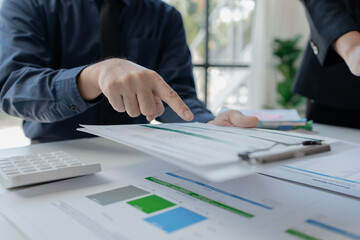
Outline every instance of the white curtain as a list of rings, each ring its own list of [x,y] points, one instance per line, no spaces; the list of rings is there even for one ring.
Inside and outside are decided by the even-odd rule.
[[[254,56],[251,68],[251,78],[249,84],[250,95],[249,98],[249,107],[253,109],[258,108],[262,108],[266,106],[276,107],[276,84],[278,76],[274,67],[276,63],[272,55],[271,45],[274,38],[291,38],[298,34],[303,35],[299,46],[303,48],[305,47],[309,34],[309,29],[304,8],[299,0],[257,0],[256,5],[253,35],[252,34],[253,40]]]

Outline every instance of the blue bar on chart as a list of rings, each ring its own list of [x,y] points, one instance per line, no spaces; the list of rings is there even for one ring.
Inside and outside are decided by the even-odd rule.
[[[305,221],[307,222],[306,223],[314,225],[319,227],[333,232],[344,236],[355,240],[360,240],[360,235],[357,235],[333,226],[328,225],[315,220],[309,219]]]
[[[175,231],[186,227],[202,221],[207,219],[207,218],[196,213],[186,209],[182,207],[181,207],[174,209],[154,216],[144,219],[144,220],[165,231],[169,233],[173,232]]]
[[[316,175],[323,176],[321,177],[326,177],[347,182],[358,184],[360,184],[360,182],[358,181],[351,180],[344,178],[342,178],[334,176],[324,174],[303,169],[298,168],[287,165],[279,165],[282,167],[291,169],[303,172],[310,173]]]
[[[270,210],[274,209],[273,208],[269,206],[267,206],[261,203],[253,201],[225,191],[214,187],[210,185],[188,178],[181,176],[175,174],[170,172],[167,172],[166,174],[173,177],[189,182],[196,184],[214,191],[231,197],[238,199],[251,204],[264,208]]]

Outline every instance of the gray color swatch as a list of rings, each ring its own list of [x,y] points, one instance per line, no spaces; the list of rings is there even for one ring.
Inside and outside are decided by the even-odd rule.
[[[136,197],[142,196],[147,194],[150,193],[139,188],[132,186],[127,186],[125,187],[124,187],[108,191],[95,194],[87,196],[86,197],[99,204],[103,206],[105,206],[114,203],[127,200]]]

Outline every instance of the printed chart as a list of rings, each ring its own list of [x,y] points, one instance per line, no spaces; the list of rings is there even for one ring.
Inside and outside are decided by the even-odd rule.
[[[284,239],[293,238],[309,240],[318,239],[360,239],[360,230],[358,226],[358,216],[360,216],[360,209],[356,200],[289,183],[257,174],[221,183],[210,182],[163,162],[151,161],[112,171],[50,184],[24,190],[0,198],[0,212],[15,225],[30,239],[66,239],[73,238],[94,240],[137,239],[179,239],[222,239],[238,239],[240,235],[246,239],[265,239],[270,236],[274,239]]]

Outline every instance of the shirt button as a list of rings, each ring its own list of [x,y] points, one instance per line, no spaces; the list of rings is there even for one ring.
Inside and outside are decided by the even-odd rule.
[[[313,41],[310,41],[310,45],[312,49],[314,54],[317,55],[318,55],[319,51],[318,48]]]
[[[78,112],[78,110],[77,106],[73,105],[69,108],[74,112]]]

